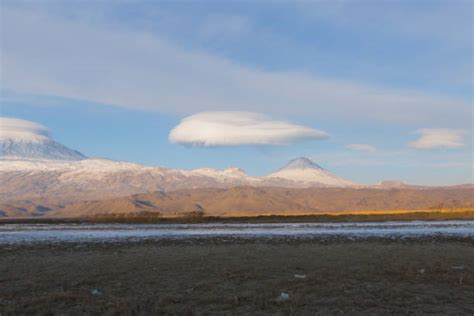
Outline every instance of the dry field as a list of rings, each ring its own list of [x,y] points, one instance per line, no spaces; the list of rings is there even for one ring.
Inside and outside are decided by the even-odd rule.
[[[360,241],[338,240],[234,240],[214,239],[108,244],[93,244],[26,246],[2,246],[0,260],[0,315],[28,314],[93,315],[152,315],[156,314],[199,315],[249,314],[254,315],[297,315],[358,314],[362,315],[407,314],[470,315],[474,314],[474,242],[470,240],[436,239],[431,238],[414,240],[366,240]],[[277,301],[282,292],[289,293],[289,300]]]

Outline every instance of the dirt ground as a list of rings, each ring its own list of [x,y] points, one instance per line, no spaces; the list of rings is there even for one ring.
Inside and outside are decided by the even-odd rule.
[[[367,240],[361,241],[339,240],[247,240],[205,239],[207,240],[153,241],[136,243],[23,246],[0,246],[0,315],[34,314],[87,315],[154,315],[159,314],[192,315],[384,315],[403,314],[474,315],[474,241],[430,239],[416,240]],[[289,294],[289,300],[277,299],[283,292]]]

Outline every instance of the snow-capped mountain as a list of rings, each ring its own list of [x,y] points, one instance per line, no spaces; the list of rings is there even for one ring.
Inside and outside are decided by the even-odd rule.
[[[19,158],[38,159],[61,160],[79,160],[87,158],[84,155],[77,151],[68,148],[52,139],[47,128],[39,124],[33,122],[12,118],[0,118],[0,157],[5,158]]]
[[[337,177],[305,158],[295,159],[282,169],[266,177],[255,177],[247,175],[243,170],[234,167],[223,170],[204,168],[192,170],[177,170],[159,167],[150,167],[128,162],[88,158],[76,151],[68,148],[52,139],[47,128],[37,123],[11,118],[0,118],[0,143],[1,147],[0,158],[0,201],[31,200],[43,200],[70,201],[98,199],[158,191],[170,191],[182,189],[207,188],[227,188],[239,186],[248,186],[261,187],[265,186],[280,187],[347,186],[353,183]]]
[[[304,157],[300,157],[292,160],[284,167],[266,177],[273,178],[278,178],[311,184],[320,184],[326,186],[346,187],[355,185],[355,183],[349,181],[341,178],[324,169],[309,159]]]
[[[239,186],[286,186],[293,187],[292,182],[248,176],[241,170],[234,168],[219,170],[207,168],[192,170],[180,170],[157,167],[150,167],[127,162],[114,161],[105,159],[87,159],[76,161],[44,160],[38,159],[6,159],[0,159],[0,200],[4,202],[8,201],[29,200],[40,200],[71,201],[101,199],[143,193],[159,191],[171,191],[183,189],[208,188],[227,188]]]
[[[13,139],[0,139],[0,155],[3,158],[7,157],[12,158],[29,158],[38,159],[61,160],[77,160],[86,159],[86,156],[77,151],[70,149],[63,145],[51,139],[46,139],[39,141],[24,139],[17,140]]]
[[[232,209],[237,209],[245,202],[255,209],[275,206],[280,197],[262,198],[267,189],[278,191],[278,187],[283,188],[340,187],[384,189],[414,188],[403,183],[393,182],[384,183],[370,187],[357,185],[333,174],[305,157],[293,159],[286,166],[267,176],[257,177],[247,175],[243,170],[233,167],[222,170],[207,168],[184,170],[145,166],[124,161],[115,161],[107,159],[88,158],[80,153],[61,144],[53,139],[46,128],[39,124],[22,120],[7,118],[0,118],[0,216],[14,216],[19,217],[42,216],[53,209],[62,210],[75,203],[89,203],[131,196],[132,205],[144,206],[139,198],[135,199],[133,195],[144,193],[168,194],[172,191],[191,189],[199,189],[195,195],[189,191],[174,192],[181,198],[185,196],[192,207],[206,194],[212,194],[218,206],[220,189],[230,189],[233,202]],[[282,204],[283,209],[294,207],[299,210],[307,210],[308,205],[289,200]],[[179,201],[173,201],[176,210],[188,209]],[[118,205],[105,203],[101,209],[106,211]],[[166,202],[161,211],[171,212],[170,205]]]
[[[307,187],[337,186],[342,182],[345,187],[347,182],[333,180],[328,185],[327,176],[322,178],[321,174],[326,175],[327,171],[317,173],[318,177],[308,178],[304,181],[285,178],[285,174],[281,177],[254,177],[237,168],[230,168],[223,170],[218,170],[210,168],[203,168],[191,170],[180,170],[157,167],[150,167],[132,163],[102,159],[62,160],[22,158],[4,158],[0,159],[0,200],[4,201],[25,200],[45,200],[68,201],[99,199],[159,191],[172,191],[182,189],[209,188],[228,188],[237,186],[302,188]]]

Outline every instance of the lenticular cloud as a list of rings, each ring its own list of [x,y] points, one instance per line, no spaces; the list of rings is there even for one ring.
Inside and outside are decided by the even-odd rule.
[[[329,138],[328,134],[319,130],[283,121],[278,121],[261,114],[249,112],[203,112],[185,118],[169,133],[169,140],[173,143],[185,145],[205,147],[233,146],[248,145],[267,145],[280,146],[308,140],[319,140]]]
[[[33,122],[25,120],[14,118],[4,117],[0,117],[0,140],[9,139],[25,139],[29,140],[46,139],[50,138],[50,134],[48,128],[40,124]]]
[[[409,147],[417,149],[450,149],[461,148],[465,146],[463,136],[465,135],[465,131],[457,129],[436,129],[427,128],[423,129],[419,129],[416,133],[421,135],[419,139],[409,143]]]

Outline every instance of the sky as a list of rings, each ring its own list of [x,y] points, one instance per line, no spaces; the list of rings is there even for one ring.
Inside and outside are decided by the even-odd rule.
[[[46,126],[56,140],[91,157],[102,157],[181,169],[238,166],[251,175],[265,175],[279,168],[292,158],[305,156],[340,176],[359,183],[369,184],[387,180],[400,180],[415,184],[455,184],[473,182],[473,2],[457,0],[429,1],[160,1],[5,1],[1,1],[1,116],[28,120]]]

